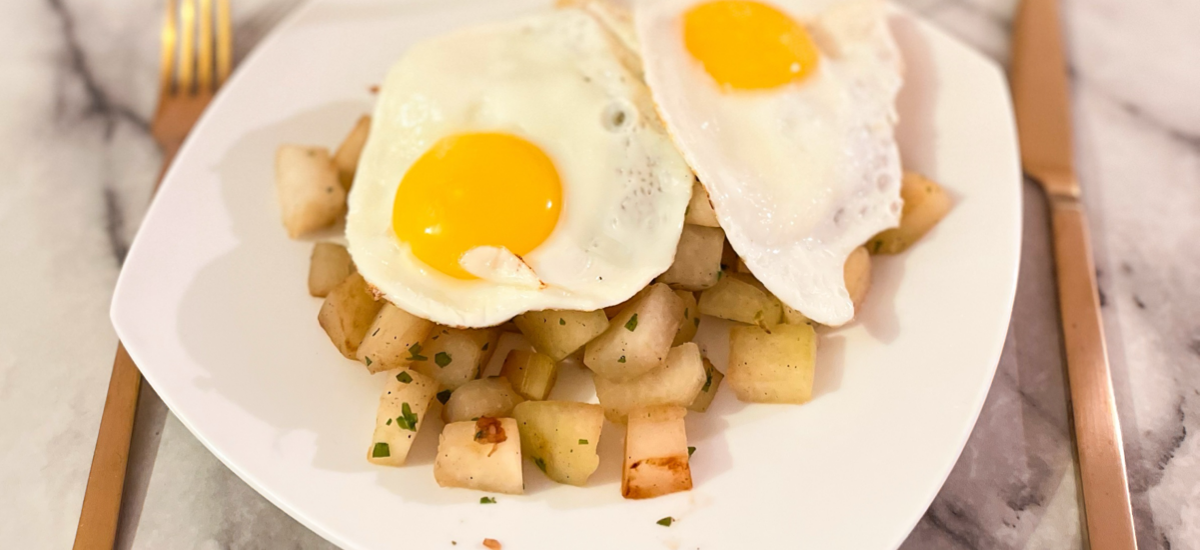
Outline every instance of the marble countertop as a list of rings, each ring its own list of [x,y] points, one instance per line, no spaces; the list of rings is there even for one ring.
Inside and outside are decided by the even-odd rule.
[[[131,239],[148,204],[161,159],[147,128],[156,98],[159,0],[41,0],[0,4],[0,167],[0,259],[0,419],[0,548],[67,548],[73,540],[116,342],[107,314],[113,286]],[[1200,248],[1189,242],[1200,235],[1200,34],[1200,1],[1064,0],[1072,79],[1078,167],[1091,217],[1106,329],[1124,438],[1140,549],[1200,549],[1200,287]],[[1024,251],[1013,319],[996,379],[971,439],[942,490],[903,547],[907,550],[1024,549],[1082,548],[1045,201],[1035,185],[1025,183]],[[118,547],[148,549],[331,548],[329,544],[268,503],[214,458],[145,388]],[[914,11],[1004,64],[1015,0],[901,0]],[[294,0],[239,0],[233,3],[238,58],[299,3]]]

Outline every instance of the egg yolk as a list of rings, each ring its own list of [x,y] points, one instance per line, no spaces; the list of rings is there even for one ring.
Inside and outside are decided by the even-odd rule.
[[[555,228],[560,214],[562,187],[559,175],[551,159],[537,146],[522,138],[502,133],[465,133],[441,138],[412,165],[402,179],[395,197],[392,223],[397,239],[410,245],[414,255],[433,269],[460,279],[476,279],[458,263],[464,253],[479,246],[503,247],[518,255],[528,254],[542,243]]]
[[[805,28],[777,9],[761,2],[741,0],[718,0],[695,5],[683,15],[683,37],[688,52],[701,63],[710,76],[723,87],[744,90],[768,89],[804,79],[817,67],[819,55],[816,47]]]

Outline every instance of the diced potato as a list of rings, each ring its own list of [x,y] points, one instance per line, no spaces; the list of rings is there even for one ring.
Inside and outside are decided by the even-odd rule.
[[[315,244],[311,257],[308,284],[310,295],[317,297],[325,297],[335,287],[343,281],[351,274],[356,272],[356,268],[346,248],[336,243],[320,242]]]
[[[494,347],[500,333],[494,329],[457,329],[438,325],[433,328],[421,343],[418,353],[409,353],[410,367],[438,381],[441,387],[445,389],[454,390],[478,376],[490,349]]]
[[[813,387],[817,342],[813,326],[806,325],[778,325],[769,332],[759,327],[734,327],[730,335],[729,363],[726,380],[740,401],[762,403],[804,403],[811,399]]]
[[[319,324],[342,354],[348,358],[355,359],[360,345],[384,303],[375,300],[365,280],[358,273],[352,273],[328,293],[318,315]]]
[[[476,421],[455,422],[446,425],[439,437],[438,453],[434,465],[434,477],[440,487],[457,487],[506,494],[523,494],[523,475],[521,457],[521,441],[517,421],[511,418],[482,417]]]
[[[357,350],[357,358],[365,364],[369,372],[373,373],[404,367],[411,367],[414,361],[426,356],[421,344],[429,335],[434,326],[432,322],[410,314],[387,302],[379,311]]]
[[[684,419],[687,410],[679,406],[655,406],[636,410],[630,413],[625,442],[625,453],[622,480],[622,496],[629,499],[643,499],[691,489],[693,485],[690,470]]]
[[[704,363],[697,344],[688,342],[670,350],[666,360],[661,366],[639,377],[623,382],[612,382],[600,376],[594,376],[596,393],[607,418],[614,423],[624,423],[631,410],[656,405],[673,405],[688,406],[695,400],[707,378]]]
[[[693,292],[681,289],[676,289],[675,292],[683,302],[684,306],[684,314],[680,326],[672,343],[673,347],[692,341],[698,329],[700,322],[700,314],[697,302]]]
[[[339,181],[346,191],[350,191],[359,160],[370,130],[371,120],[370,116],[365,115],[360,117],[351,131],[337,149],[333,157],[333,161],[336,168]]]
[[[743,323],[759,325],[770,329],[779,323],[783,312],[782,303],[755,279],[745,274],[738,273],[725,276],[716,286],[701,293],[699,304],[700,313]]]
[[[597,449],[603,423],[603,414],[599,405],[562,401],[528,401],[515,406],[514,416],[519,423],[523,453],[535,463],[551,479],[560,483],[583,486],[599,464]]]
[[[800,311],[791,307],[786,304],[782,304],[783,310],[783,322],[787,324],[807,324],[814,325],[817,323],[810,319]]]
[[[276,189],[282,212],[283,223],[290,237],[296,238],[333,225],[344,215],[346,208],[346,190],[339,183],[336,170],[326,148],[293,145],[281,145],[276,154]]]
[[[715,211],[711,203],[709,195],[703,185],[698,180],[694,182],[692,194],[685,215],[685,223],[701,226],[716,228],[720,228]]]
[[[649,287],[625,309],[610,321],[609,329],[585,346],[584,363],[597,374],[612,381],[626,381],[641,375],[659,366],[665,359],[682,321],[684,305],[683,300],[664,284],[654,284]]]
[[[716,394],[724,376],[720,371],[716,369],[708,359],[704,357],[703,362],[706,373],[706,377],[705,381],[696,397],[687,408],[690,410],[698,412],[706,412]]]
[[[538,401],[544,400],[553,387],[557,379],[557,363],[547,356],[539,353],[514,349],[507,355],[500,374],[508,379],[517,393],[526,399]]]
[[[949,195],[936,183],[914,172],[904,172],[900,193],[904,203],[899,227],[886,230],[876,235],[867,242],[866,246],[871,254],[896,254],[902,252],[922,237],[948,213],[952,205]]]
[[[603,310],[587,311],[546,310],[528,312],[514,318],[513,322],[530,341],[538,352],[548,356],[557,363],[581,348],[588,342],[603,332],[608,326],[608,319]]]
[[[442,410],[442,418],[447,423],[473,420],[486,416],[497,418],[512,416],[513,408],[524,400],[513,388],[507,378],[501,376],[483,379],[471,380],[456,389],[451,393]]]
[[[372,442],[367,454],[368,460],[376,464],[390,466],[403,466],[419,428],[423,424],[427,410],[437,392],[437,385],[435,381],[415,371],[402,368],[390,375],[380,400]]]
[[[865,247],[858,247],[849,255],[844,266],[844,278],[847,290],[857,312],[866,296],[871,284],[871,264],[870,255]]]
[[[658,277],[656,281],[687,290],[701,290],[712,287],[718,282],[724,241],[724,233],[721,229],[696,225],[684,225],[677,247],[674,261],[670,268]]]

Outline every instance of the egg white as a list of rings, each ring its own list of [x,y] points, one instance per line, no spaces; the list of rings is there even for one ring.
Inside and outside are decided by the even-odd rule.
[[[898,225],[902,204],[899,194],[901,167],[893,130],[897,118],[893,103],[902,83],[900,55],[887,27],[883,1],[867,0],[844,3],[815,14],[808,10],[813,3],[796,0],[765,1],[808,27],[822,54],[816,71],[804,80],[769,90],[723,91],[684,46],[682,13],[705,0],[664,0],[637,4],[635,19],[646,81],[670,134],[709,193],[720,223],[732,247],[760,281],[784,302],[817,322],[837,326],[850,320],[855,312],[843,279],[843,266],[850,252],[879,231]]]
[[[348,247],[360,273],[387,299],[408,312],[449,326],[491,327],[525,311],[549,309],[595,310],[626,300],[672,264],[694,176],[658,121],[646,87],[621,58],[613,37],[588,14],[576,9],[563,9],[515,21],[468,28],[415,45],[389,72],[381,88],[369,138],[364,149],[350,196],[346,230]],[[522,259],[543,284],[529,285],[511,259],[491,250],[471,256],[471,270],[496,268],[495,276],[474,280],[455,279],[426,266],[397,238],[391,225],[395,193],[407,169],[432,145],[445,136],[474,131],[505,132],[537,144],[553,161],[564,185],[560,221],[546,241]]]

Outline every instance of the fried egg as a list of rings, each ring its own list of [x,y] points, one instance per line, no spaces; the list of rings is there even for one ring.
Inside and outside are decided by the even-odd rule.
[[[348,201],[346,239],[357,269],[379,294],[409,313],[447,325],[466,327],[494,326],[524,311],[551,309],[594,310],[626,300],[672,264],[694,177],[657,118],[648,90],[623,59],[615,37],[585,12],[575,9],[563,9],[514,21],[464,29],[413,46],[389,72],[382,85],[371,128]]]
[[[812,2],[797,0],[663,0],[638,3],[634,17],[645,78],[668,131],[707,191],[730,244],[757,278],[784,302],[819,323],[837,326],[850,320],[855,312],[843,278],[843,266],[850,253],[877,232],[898,225],[902,204],[899,193],[902,172],[893,131],[897,118],[893,104],[902,82],[900,55],[888,28],[883,1],[858,0],[811,13]]]

